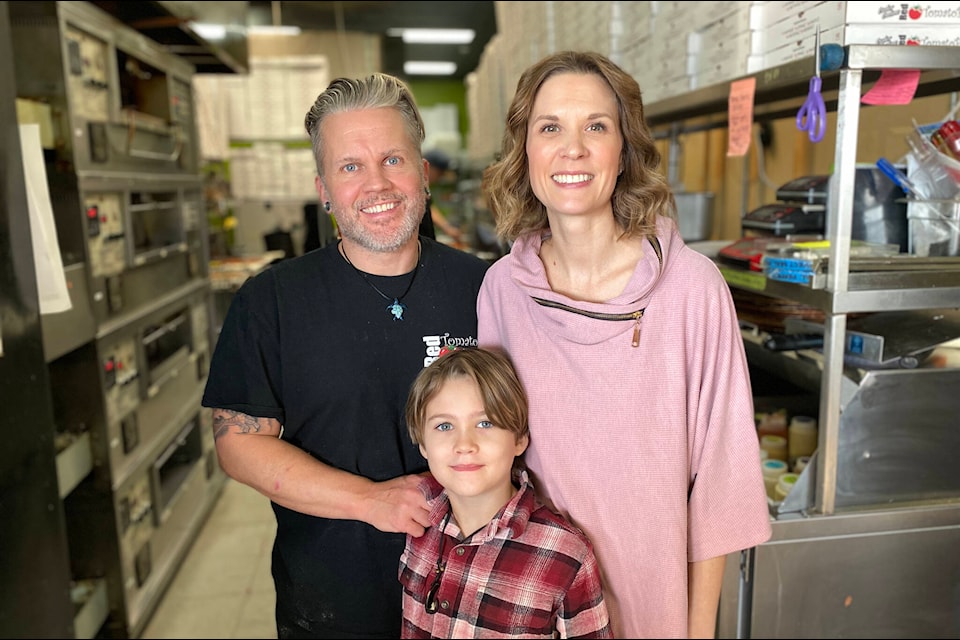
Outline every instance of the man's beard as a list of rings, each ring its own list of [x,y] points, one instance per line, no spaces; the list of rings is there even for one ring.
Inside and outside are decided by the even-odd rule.
[[[425,192],[410,200],[405,198],[400,199],[401,207],[407,207],[403,223],[389,232],[378,231],[376,227],[365,226],[361,221],[363,214],[352,208],[345,216],[338,212],[338,208],[334,206],[333,214],[336,219],[341,236],[370,251],[377,252],[389,252],[397,250],[409,241],[418,232],[421,218],[424,214],[426,205],[426,196]]]

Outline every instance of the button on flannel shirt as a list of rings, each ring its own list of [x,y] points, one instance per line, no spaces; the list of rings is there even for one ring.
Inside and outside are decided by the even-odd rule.
[[[598,566],[589,540],[576,527],[538,502],[525,471],[520,474],[521,488],[488,525],[464,541],[457,524],[449,521],[441,533],[439,526],[450,506],[442,487],[430,476],[420,484],[431,505],[431,526],[422,537],[408,536],[400,562],[399,578],[403,588],[403,638],[612,638],[607,609],[603,599]],[[446,564],[436,598],[439,606],[435,614],[426,613],[424,603],[435,576],[441,537],[445,536],[444,549]]]

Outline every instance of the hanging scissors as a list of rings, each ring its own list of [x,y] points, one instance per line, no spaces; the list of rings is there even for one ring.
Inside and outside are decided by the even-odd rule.
[[[815,143],[823,139],[826,129],[826,107],[821,93],[820,60],[820,29],[818,24],[816,29],[815,42],[815,75],[810,79],[808,95],[797,114],[796,123],[798,129],[808,131],[810,140]]]

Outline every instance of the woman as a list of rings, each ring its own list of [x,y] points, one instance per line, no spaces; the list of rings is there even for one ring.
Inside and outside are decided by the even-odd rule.
[[[489,268],[478,298],[479,345],[507,349],[529,394],[531,442],[525,461],[545,500],[584,530],[595,546],[615,637],[714,637],[725,555],[767,541],[771,532],[760,466],[749,376],[734,305],[726,283],[710,260],[685,246],[675,225],[675,201],[658,169],[660,157],[644,120],[640,88],[634,79],[602,55],[564,51],[544,58],[522,74],[507,119],[500,160],[484,172],[484,187],[502,239],[514,242],[510,253]]]

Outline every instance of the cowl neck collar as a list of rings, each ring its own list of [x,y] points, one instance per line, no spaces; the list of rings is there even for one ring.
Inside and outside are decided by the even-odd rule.
[[[541,311],[533,311],[544,323],[544,329],[580,344],[593,344],[605,341],[634,329],[634,323],[629,320],[599,319],[603,316],[630,316],[640,310],[646,309],[664,274],[668,270],[670,256],[682,244],[670,219],[662,218],[658,222],[657,235],[646,242],[644,251],[623,291],[616,297],[601,303],[576,300],[552,290],[549,286],[545,268],[539,256],[545,232],[532,232],[518,238],[511,249],[510,277]]]

